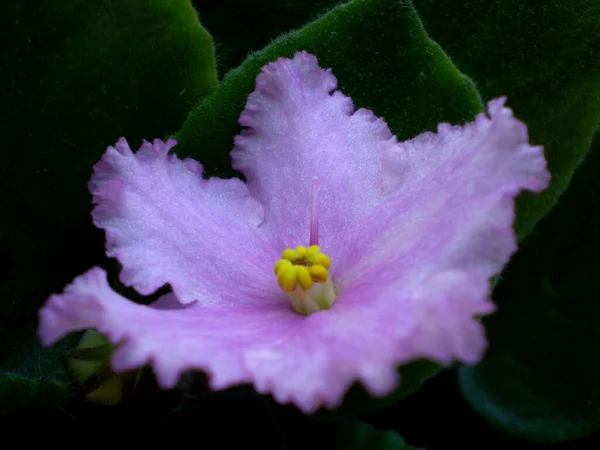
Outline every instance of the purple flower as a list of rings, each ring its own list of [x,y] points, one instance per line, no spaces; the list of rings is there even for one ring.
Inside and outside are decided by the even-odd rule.
[[[388,394],[399,385],[397,366],[422,357],[444,364],[455,361],[476,363],[487,345],[478,317],[492,312],[489,278],[498,273],[518,247],[513,230],[514,197],[524,189],[539,193],[550,181],[542,148],[529,146],[526,126],[515,119],[502,98],[489,102],[487,112],[463,127],[440,124],[436,133],[425,133],[399,144],[384,122],[365,109],[354,110],[351,100],[338,91],[332,71],[319,69],[315,56],[303,52],[264,66],[239,121],[246,128],[235,138],[233,165],[247,177],[247,184],[238,179],[204,179],[202,166],[191,159],[181,160],[169,153],[176,141],[146,143],[134,154],[123,138],[96,164],[90,186],[95,202],[94,223],[107,232],[107,254],[121,261],[121,281],[146,296],[168,282],[174,291],[149,307],[132,303],[109,288],[104,270],[96,267],[75,279],[60,295],[52,295],[40,313],[40,337],[48,346],[70,331],[95,328],[117,345],[111,364],[117,372],[151,364],[162,388],[172,388],[187,369],[205,370],[213,390],[250,382],[259,392],[272,394],[280,403],[293,402],[305,412],[338,405],[349,385],[358,380],[374,395]]]

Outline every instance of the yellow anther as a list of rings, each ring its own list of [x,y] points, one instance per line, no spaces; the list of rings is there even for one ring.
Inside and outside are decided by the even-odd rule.
[[[298,272],[297,274],[296,266],[289,267],[285,267],[280,270],[277,277],[279,285],[283,290],[288,291],[293,291],[296,287]]]
[[[282,253],[282,259],[288,260],[292,262],[298,261],[299,257],[299,256],[295,249],[285,249]]]
[[[290,248],[286,249],[282,252],[282,259],[278,260],[274,265],[274,271],[277,276],[278,284],[284,291],[291,292],[298,288],[302,290],[307,291],[312,288],[314,283],[324,283],[328,281],[328,270],[331,266],[331,262],[328,256],[322,253],[318,245],[313,245],[308,248],[304,246],[299,246],[294,249]]]
[[[317,255],[320,254],[321,251],[319,246],[317,245],[313,245],[308,248],[306,256],[306,259],[310,261],[311,260]]]
[[[278,275],[280,270],[285,267],[292,267],[293,265],[289,260],[285,259],[280,259],[275,263],[274,267],[274,271],[276,275]]]
[[[308,290],[312,287],[313,281],[308,269],[304,266],[297,265],[295,267],[297,274],[297,281],[304,290]]]
[[[300,260],[301,259],[305,259],[307,254],[307,248],[303,246],[297,246],[295,250]]]
[[[310,274],[313,281],[315,282],[319,282],[323,283],[327,281],[328,277],[328,273],[327,268],[321,265],[312,265],[307,269]]]
[[[313,265],[318,265],[322,266],[326,269],[329,269],[331,266],[331,261],[329,257],[325,254],[323,253],[318,253],[313,259],[312,257],[312,261],[308,261]]]

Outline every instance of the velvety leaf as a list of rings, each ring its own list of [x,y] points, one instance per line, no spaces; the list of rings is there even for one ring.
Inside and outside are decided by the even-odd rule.
[[[495,424],[514,434],[539,440],[555,440],[584,435],[598,428],[598,418],[596,383],[598,373],[592,345],[600,317],[593,306],[596,290],[591,273],[598,263],[591,258],[581,259],[582,253],[593,253],[595,212],[592,199],[597,185],[592,177],[594,162],[598,157],[593,155],[579,172],[568,192],[542,227],[511,264],[494,296],[501,310],[485,320],[490,342],[490,353],[479,367],[461,369],[462,391],[476,409]],[[459,68],[472,76],[485,99],[506,93],[518,117],[528,124],[532,141],[544,145],[553,177],[552,187],[537,198],[523,197],[518,204],[517,226],[520,237],[525,236],[556,200],[586,152],[600,112],[600,31],[597,26],[600,15],[600,3],[586,0],[543,2],[496,1],[440,2],[414,0],[426,28],[450,55]]]
[[[57,345],[49,349],[43,349],[38,341],[30,339],[35,330],[27,329],[22,332],[20,338],[12,340],[13,344],[12,355],[0,365],[0,415],[9,414],[13,415],[36,411],[41,414],[60,416],[65,412],[61,409],[74,397],[68,386],[69,384],[67,373],[64,369],[64,352],[76,342],[79,336],[73,335],[64,339]]]
[[[238,0],[191,0],[199,14],[201,22],[209,31],[213,38],[217,51],[217,64],[219,73],[223,74],[241,64],[244,59],[250,52],[259,50],[281,34],[300,27],[310,21],[325,13],[330,9],[349,0],[246,0],[242,3]]]
[[[91,199],[86,187],[93,167],[106,147],[124,135],[134,143],[144,138],[162,137],[179,127],[192,105],[215,88],[217,83],[212,42],[187,0],[123,1],[46,0],[35,2],[35,7],[19,0],[5,0],[0,7],[2,50],[0,54],[0,130],[2,138],[0,229],[1,266],[0,275],[0,360],[8,351],[12,336],[25,322],[32,323],[36,318],[36,311],[50,293],[60,290],[77,275],[103,259],[103,235],[90,224]]]
[[[505,94],[508,98],[508,106],[514,109],[516,116],[528,125],[532,142],[544,146],[553,179],[551,186],[538,197],[523,195],[518,203],[517,228],[519,236],[524,237],[542,216],[549,210],[569,183],[570,177],[589,147],[595,126],[600,116],[600,3],[595,0],[557,0],[549,2],[539,2],[516,0],[454,0],[443,2],[432,0],[413,0],[427,31],[448,53],[459,68],[473,78],[482,96],[487,100]]]
[[[576,172],[569,187],[554,209],[541,222],[512,262],[495,290],[495,298],[500,307],[497,313],[484,319],[491,347],[482,363],[472,368],[462,368],[459,377],[463,394],[473,408],[491,422],[510,434],[539,441],[555,441],[587,435],[600,429],[600,355],[597,350],[600,345],[600,283],[598,276],[600,269],[600,181],[597,174],[600,163],[600,132],[598,132],[587,158]]]
[[[36,331],[34,327],[25,327],[18,336],[13,337],[12,342],[11,355],[0,364],[0,373],[10,373],[15,374],[32,379],[43,379],[47,381],[55,381],[59,379],[66,380],[66,374],[64,370],[65,357],[70,349],[75,346],[80,338],[77,332],[59,341],[56,345],[49,348],[43,348],[38,339],[32,339]]]
[[[233,138],[241,129],[237,121],[246,101],[248,94],[254,90],[256,76],[263,65],[280,57],[291,57],[296,51],[305,50],[316,55],[322,67],[331,67],[339,82],[339,88],[353,99],[356,106],[372,109],[376,115],[383,117],[400,139],[410,138],[423,131],[434,129],[441,120],[459,124],[472,119],[482,108],[478,94],[471,82],[458,71],[440,48],[427,37],[413,8],[409,3],[392,0],[355,0],[332,10],[303,29],[281,36],[262,51],[253,54],[237,69],[229,72],[217,90],[201,102],[192,112],[183,126],[176,134],[179,144],[174,150],[180,155],[192,156],[200,160],[210,175],[228,176],[233,174],[229,154],[233,146]]]
[[[346,420],[333,420],[321,421],[310,419],[297,418],[294,422],[288,420],[287,426],[284,427],[287,446],[284,448],[297,449],[317,448],[347,450],[416,450],[417,448],[407,444],[399,434],[390,430],[377,430],[365,422]]]
[[[332,448],[352,450],[416,450],[416,448],[405,443],[404,439],[399,435],[392,431],[384,431],[376,430],[364,423],[358,422],[346,422],[337,424],[334,429],[335,436],[333,445],[327,448]]]
[[[365,413],[390,406],[417,390],[428,378],[435,375],[441,367],[435,363],[425,360],[419,360],[404,365],[399,368],[401,383],[399,388],[387,396],[378,398],[374,398],[360,384],[354,384],[346,395],[342,405],[336,410],[332,412],[322,410],[319,414],[326,417],[331,416],[357,417]]]
[[[160,433],[167,430],[179,436],[197,436],[198,424],[202,424],[202,437],[205,442],[219,442],[223,448],[251,447],[296,450],[313,449],[376,450],[412,450],[416,448],[406,444],[400,435],[393,431],[385,431],[377,430],[363,422],[343,419],[324,419],[314,416],[305,416],[296,407],[278,405],[273,399],[258,394],[248,386],[240,386],[224,391],[202,391],[194,381],[194,377],[188,375],[187,381],[191,383],[186,389],[187,393],[179,403],[179,407],[154,429]]]
[[[4,373],[0,375],[0,417],[5,414],[10,413],[14,413],[14,409],[25,409],[32,408],[38,410],[42,408],[54,407],[58,410],[69,396],[69,392],[66,386],[54,381],[49,381],[32,379],[16,374],[8,374]]]
[[[335,9],[303,29],[282,36],[260,52],[252,55],[237,69],[229,73],[215,92],[206,98],[193,110],[185,124],[176,134],[179,144],[174,150],[181,156],[192,156],[200,160],[211,175],[233,176],[229,155],[234,137],[241,129],[237,121],[249,93],[254,89],[256,76],[263,65],[282,56],[291,57],[296,51],[305,50],[316,55],[322,67],[331,67],[339,82],[340,89],[352,97],[357,107],[366,107],[383,117],[400,139],[409,138],[425,130],[432,130],[442,121],[461,123],[472,119],[482,108],[477,92],[470,81],[458,72],[440,48],[427,37],[414,10],[409,3],[392,0],[356,0]],[[438,369],[434,366],[417,364],[406,370],[402,391],[381,402],[396,400],[417,388],[423,381]],[[349,398],[349,412],[373,408],[377,403],[369,404],[369,396],[356,387]]]

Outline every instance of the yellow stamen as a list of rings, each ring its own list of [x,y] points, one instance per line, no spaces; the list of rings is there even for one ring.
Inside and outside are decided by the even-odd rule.
[[[289,292],[299,289],[308,290],[312,288],[314,283],[325,283],[328,279],[328,270],[331,266],[330,258],[326,254],[321,253],[320,246],[313,245],[308,248],[303,246],[299,246],[294,249],[290,248],[286,249],[282,252],[282,258],[275,263],[274,267],[274,271],[277,276],[278,284],[284,291]]]
[[[331,263],[330,259],[326,254],[320,253],[316,255],[315,255],[311,262],[312,265],[318,265],[324,267],[325,269],[329,269],[331,267]]]
[[[305,290],[309,290],[312,286],[313,280],[309,271],[305,266],[301,266],[297,265],[295,267],[297,274],[297,281],[300,286]]]
[[[294,266],[289,267],[285,267],[281,269],[278,273],[278,282],[281,288],[286,291],[292,291],[295,289],[297,281],[297,272]]]
[[[282,253],[282,259],[290,261],[293,263],[299,259],[299,256],[297,252],[293,249],[285,249]]]
[[[302,315],[307,315],[330,308],[336,300],[338,293],[328,273],[331,266],[331,259],[323,253],[318,245],[317,188],[317,179],[314,177],[312,185],[311,214],[310,223],[310,247],[300,246],[285,249],[281,255],[281,259],[274,264],[274,270],[279,285],[289,299],[295,311]]]
[[[307,251],[307,256],[306,254],[307,259],[312,259],[317,255],[321,253],[320,247],[317,245],[311,245]]]
[[[299,246],[295,248],[296,253],[300,259],[305,259],[307,255],[307,248],[303,246]]]
[[[276,262],[274,266],[274,271],[276,275],[279,275],[279,271],[285,267],[285,268],[290,267],[294,266],[293,265],[290,261],[285,259],[281,259]]]
[[[319,282],[323,283],[327,281],[328,277],[328,273],[327,268],[321,265],[313,265],[307,269],[310,274],[313,281],[315,282]]]

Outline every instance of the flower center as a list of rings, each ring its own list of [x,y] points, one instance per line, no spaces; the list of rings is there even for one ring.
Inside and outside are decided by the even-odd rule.
[[[295,310],[300,314],[307,315],[325,309],[329,309],[336,299],[336,293],[328,273],[331,263],[330,259],[326,254],[322,253],[318,245],[313,245],[309,247],[299,246],[294,249],[285,249],[282,253],[281,259],[275,263],[274,270],[277,277],[278,284],[290,299]]]
[[[337,296],[335,289],[327,271],[331,266],[330,258],[326,254],[322,253],[318,243],[317,187],[317,180],[314,178],[312,189],[310,236],[310,247],[299,246],[294,249],[290,248],[286,249],[282,252],[281,259],[275,263],[274,270],[279,285],[289,298],[296,312],[303,315],[308,315],[331,307]]]

